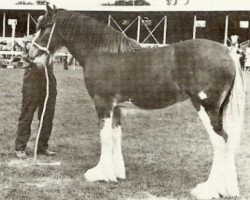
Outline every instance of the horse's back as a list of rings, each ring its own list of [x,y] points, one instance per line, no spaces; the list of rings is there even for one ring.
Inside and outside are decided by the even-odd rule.
[[[233,65],[233,61],[228,49],[220,43],[209,40],[203,39],[196,39],[194,40],[189,40],[177,43],[174,46],[178,60],[182,62],[177,63],[180,64],[190,64],[194,66],[199,67],[198,65],[200,65],[200,67],[204,67],[204,64],[209,65],[210,65],[210,69],[215,68],[219,70],[224,66],[223,64],[227,65],[231,63]],[[219,65],[222,67],[217,68],[217,65]],[[193,62],[192,64],[189,62]]]

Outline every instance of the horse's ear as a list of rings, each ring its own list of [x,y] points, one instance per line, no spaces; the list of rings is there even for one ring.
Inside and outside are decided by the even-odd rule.
[[[53,11],[56,11],[57,9],[57,8],[53,3]]]
[[[53,9],[51,8],[47,2],[46,3],[46,15],[49,15],[53,13]]]

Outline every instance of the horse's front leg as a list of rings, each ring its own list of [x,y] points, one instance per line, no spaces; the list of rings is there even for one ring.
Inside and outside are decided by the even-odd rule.
[[[114,130],[113,134],[114,148],[114,160],[115,170],[115,174],[117,178],[124,179],[126,178],[124,161],[122,153],[122,138],[121,119],[121,112],[120,108],[115,105],[113,106],[115,106],[113,110],[113,125],[112,123]]]
[[[97,165],[93,168],[89,170],[85,173],[85,178],[89,181],[93,182],[94,181],[102,181],[100,180],[109,181],[117,181],[116,179],[117,177],[121,178],[125,178],[124,166],[120,143],[121,143],[121,127],[118,125],[120,120],[121,119],[117,120],[115,116],[119,116],[115,107],[113,100],[96,96],[95,101],[96,110],[98,114],[101,143],[101,152],[100,159]],[[122,168],[123,165],[123,170]]]

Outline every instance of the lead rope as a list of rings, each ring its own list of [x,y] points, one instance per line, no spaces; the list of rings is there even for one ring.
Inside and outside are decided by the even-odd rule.
[[[48,69],[47,67],[51,57],[50,57],[51,55],[49,49],[49,48],[54,31],[56,23],[54,23],[51,31],[47,45],[47,47],[43,47],[35,42],[35,41],[38,37],[40,35],[40,31],[38,32],[37,33],[35,37],[32,41],[32,46],[35,45],[39,50],[44,51],[47,55],[46,61],[44,64],[45,73],[46,79],[46,95],[43,106],[43,109],[40,121],[38,132],[36,138],[35,146],[34,151],[34,156],[32,164],[35,165],[60,165],[60,162],[48,163],[37,163],[37,157],[38,143],[40,136],[44,118],[45,112],[46,112],[47,104],[49,96],[49,84]]]
[[[34,152],[33,165],[37,165],[37,155],[38,143],[41,132],[41,131],[43,124],[44,116],[46,111],[48,99],[49,97],[49,81],[47,65],[50,58],[50,56],[49,54],[47,59],[46,57],[46,61],[44,66],[46,79],[46,96],[44,101],[42,113],[39,126],[38,133],[37,133],[35,145]]]

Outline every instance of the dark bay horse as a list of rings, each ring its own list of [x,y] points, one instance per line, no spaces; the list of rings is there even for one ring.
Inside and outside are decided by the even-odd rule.
[[[201,39],[184,41],[166,47],[151,49],[142,49],[139,44],[123,35],[114,29],[80,13],[53,8],[47,5],[46,12],[39,24],[37,34],[29,53],[30,59],[36,59],[47,53],[53,53],[62,46],[66,46],[83,68],[85,81],[88,92],[94,101],[99,120],[101,144],[101,152],[100,159],[97,165],[85,173],[85,178],[89,181],[117,181],[117,177],[122,179],[126,177],[121,145],[121,114],[119,103],[131,99],[134,104],[141,108],[148,109],[154,109],[166,107],[180,101],[190,98],[193,105],[197,111],[210,137],[214,150],[214,157],[211,171],[207,180],[192,190],[192,194],[201,199],[219,198],[220,196],[229,197],[239,196],[238,184],[235,163],[235,153],[239,143],[244,111],[244,92],[242,75],[238,63],[229,52],[227,48],[220,44],[212,41]]]

